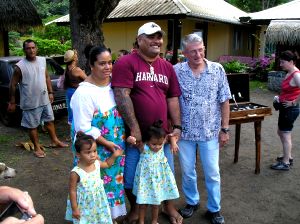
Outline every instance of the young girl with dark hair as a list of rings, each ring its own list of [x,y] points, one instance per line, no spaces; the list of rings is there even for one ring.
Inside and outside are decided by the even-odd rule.
[[[77,156],[79,160],[78,165],[73,168],[70,175],[69,184],[69,199],[67,204],[66,219],[73,222],[75,224],[94,224],[103,223],[112,224],[112,219],[108,201],[103,185],[103,181],[100,176],[100,168],[108,168],[113,165],[117,157],[119,157],[123,154],[123,150],[115,149],[111,156],[104,161],[99,161],[98,158],[96,141],[94,139],[91,135],[87,135],[82,132],[78,132],[76,136],[75,147]]]
[[[164,154],[163,147],[167,137],[162,125],[162,121],[158,120],[151,125],[144,134],[143,137],[144,146],[141,152],[140,159],[137,166],[134,181],[133,190],[133,194],[136,195],[137,199],[136,203],[139,204],[139,224],[144,224],[147,206],[151,204],[152,210],[152,224],[158,224],[158,216],[159,206],[162,201],[175,199],[179,197],[179,195],[175,179],[167,160]],[[177,148],[175,137],[170,137],[171,148]],[[135,137],[130,136],[126,139],[130,144],[135,144]]]

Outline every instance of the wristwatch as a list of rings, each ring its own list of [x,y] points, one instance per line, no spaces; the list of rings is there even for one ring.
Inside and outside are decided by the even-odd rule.
[[[182,126],[180,125],[173,125],[173,130],[176,129],[180,129],[178,130],[182,131]]]
[[[226,134],[231,130],[228,128],[221,128],[221,131]]]

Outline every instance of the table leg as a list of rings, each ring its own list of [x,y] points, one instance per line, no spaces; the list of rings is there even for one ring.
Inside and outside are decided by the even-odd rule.
[[[260,172],[260,168],[261,152],[261,121],[255,121],[254,123],[255,133],[255,137],[256,153],[256,159],[255,174],[259,174]]]
[[[234,159],[234,163],[237,163],[238,161],[239,153],[240,137],[241,124],[236,124],[235,137],[235,148]]]

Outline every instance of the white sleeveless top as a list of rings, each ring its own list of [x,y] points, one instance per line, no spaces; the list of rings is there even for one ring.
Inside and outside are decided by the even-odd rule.
[[[29,61],[25,58],[20,61],[16,64],[20,69],[22,74],[22,78],[19,86],[20,92],[20,106],[22,110],[27,110],[34,109],[46,105],[50,103],[47,89],[46,80],[46,59],[43,57],[39,57],[37,56],[35,61]]]

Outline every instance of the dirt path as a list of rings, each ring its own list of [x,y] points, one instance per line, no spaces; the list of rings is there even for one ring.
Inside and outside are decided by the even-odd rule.
[[[231,126],[231,141],[220,153],[220,165],[222,176],[222,213],[227,224],[290,224],[299,223],[300,217],[300,161],[300,124],[300,118],[295,124],[293,139],[294,145],[293,154],[295,161],[293,168],[288,172],[280,172],[269,169],[269,165],[274,162],[274,158],[280,154],[281,147],[276,131],[278,113],[273,110],[273,115],[265,119],[262,123],[262,139],[261,172],[258,176],[254,174],[255,158],[254,123],[242,124],[239,162],[233,165],[234,145],[234,126]],[[14,179],[6,180],[0,180],[0,185],[6,185],[15,186],[28,191],[33,198],[38,212],[44,215],[47,224],[59,224],[68,223],[64,221],[65,206],[67,194],[68,175],[72,162],[70,150],[59,150],[47,149],[47,158],[43,159],[34,158],[32,154],[15,147],[16,142],[27,140],[27,133],[19,128],[6,128],[0,124],[0,160],[17,169],[18,173]],[[206,196],[201,169],[199,167],[199,190],[201,194],[201,204],[200,208],[193,217],[183,222],[188,224],[209,223],[203,216],[205,212]],[[275,93],[262,90],[251,91],[251,101],[257,103],[271,106],[271,102]],[[68,128],[65,117],[55,122],[60,138],[65,139],[68,134]],[[181,184],[178,160],[176,159],[177,172],[176,177],[179,188]],[[44,144],[50,144],[46,134],[41,134],[41,139]],[[185,203],[181,192],[181,197],[177,202],[178,207],[183,207]],[[160,224],[169,223],[164,216],[160,216]]]

